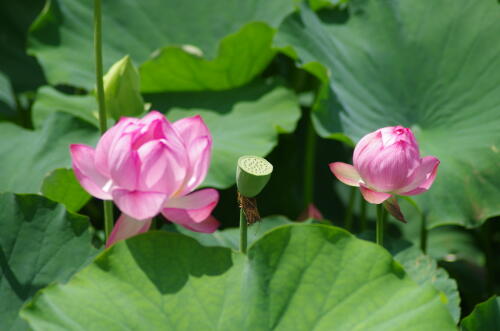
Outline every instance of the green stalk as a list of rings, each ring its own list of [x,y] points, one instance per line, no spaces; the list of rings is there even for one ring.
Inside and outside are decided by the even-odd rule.
[[[240,249],[241,253],[246,254],[247,250],[247,221],[244,213],[243,208],[240,208]]]
[[[420,247],[423,253],[426,254],[427,250],[427,241],[428,233],[426,225],[427,225],[427,219],[425,213],[421,212],[421,221],[420,240]]]
[[[426,214],[411,197],[406,196],[402,196],[400,197],[406,200],[406,201],[412,205],[419,214],[421,219],[420,238],[420,248],[425,255],[427,251],[427,249],[428,235]]]
[[[353,209],[356,198],[357,188],[355,187],[351,187],[350,197],[349,198],[348,207],[346,211],[344,222],[345,227],[348,231],[352,231],[353,221]]]
[[[496,258],[492,248],[493,243],[492,242],[492,234],[491,221],[486,221],[481,227],[479,231],[482,238],[481,242],[483,247],[483,250],[485,255],[486,277],[486,283],[488,295],[492,295],[495,294],[494,291],[495,276],[494,267],[494,262]]]
[[[306,112],[307,129],[306,136],[305,155],[304,178],[304,208],[308,207],[310,203],[313,203],[314,199],[314,176],[315,158],[316,140],[316,136],[314,128],[310,116],[310,112]]]
[[[99,113],[99,122],[101,134],[103,134],[107,129],[107,120],[104,97],[103,78],[102,49],[102,25],[101,4],[101,0],[94,0],[94,45],[95,67],[96,77],[97,97]],[[109,237],[113,227],[113,206],[112,201],[103,201],[104,207],[104,218],[106,241]]]
[[[367,229],[367,225],[366,210],[367,204],[363,197],[361,195],[360,198],[360,232],[365,232]]]
[[[376,232],[376,243],[381,246],[383,247],[383,242],[384,222],[384,209],[383,204],[378,204],[377,207],[377,211]]]

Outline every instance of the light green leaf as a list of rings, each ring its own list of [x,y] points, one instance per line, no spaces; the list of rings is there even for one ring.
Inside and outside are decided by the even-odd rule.
[[[68,95],[61,92],[50,86],[43,86],[37,91],[37,95],[32,110],[32,119],[35,128],[41,128],[45,120],[52,114],[56,112],[64,112],[84,120],[87,122],[92,124],[97,127],[99,126],[97,104],[96,99],[94,95]]]
[[[472,1],[466,0],[420,1],[352,0],[347,11],[322,11],[318,16],[306,7],[302,8],[300,17],[292,16],[283,23],[277,41],[291,55],[290,44],[302,64],[321,63],[326,67],[332,95],[338,98],[342,108],[330,107],[331,116],[321,116],[324,129],[340,130],[354,140],[381,127],[400,124],[413,129],[420,144],[422,155],[436,155],[441,161],[436,181],[430,191],[415,198],[428,213],[428,227],[446,224],[460,224],[471,228],[481,224],[489,217],[500,214],[500,177],[498,173],[500,162],[500,67],[500,45],[497,41],[500,34],[500,8],[496,0]]]
[[[450,277],[444,269],[438,267],[436,261],[432,258],[424,254],[416,246],[411,246],[399,252],[394,256],[395,260],[402,264],[405,270],[414,281],[421,285],[430,284],[437,290],[446,296],[448,309],[455,322],[458,323],[460,316],[460,298],[456,281]]]
[[[0,191],[6,191],[20,193],[39,193],[43,179],[52,170],[62,167],[67,167],[71,166],[69,147],[70,143],[80,143],[95,145],[99,136],[98,129],[65,113],[54,113],[47,118],[42,128],[34,131],[25,129],[10,123],[0,123],[0,153],[3,157],[0,163]]]
[[[475,331],[496,330],[500,329],[500,297],[495,296],[482,303],[478,304],[470,315],[463,319],[461,326],[463,331]]]
[[[270,52],[268,40],[272,35],[255,35],[256,30],[250,33],[239,33],[239,45],[229,41],[230,49],[224,49],[220,58],[215,59],[220,40],[230,34],[234,33],[250,22],[259,21],[275,28],[293,9],[294,0],[258,0],[250,1],[228,0],[216,0],[208,1],[186,0],[180,2],[176,0],[143,0],[139,2],[104,1],[102,5],[103,21],[103,57],[105,70],[128,53],[137,65],[147,61],[152,53],[167,46],[180,46],[181,48],[164,49],[162,57],[166,57],[169,64],[175,61],[181,67],[198,63],[197,69],[209,72],[213,71],[213,63],[232,63],[231,68],[217,68],[225,70],[230,69],[225,73],[234,76],[234,67],[242,70],[236,83],[250,80],[254,75],[262,70],[268,55],[262,57],[253,70],[249,70],[254,59],[239,53],[245,44],[260,48],[251,50],[252,54],[264,55]],[[93,2],[85,0],[51,0],[31,28],[29,40],[29,51],[37,57],[43,68],[48,80],[52,84],[68,84],[92,89],[95,82],[92,52],[92,26]],[[193,61],[191,51],[180,53],[183,45],[194,46],[202,51],[206,61]],[[148,71],[163,70],[152,61],[148,66]],[[144,87],[151,89],[150,80],[145,76]],[[214,80],[210,88],[220,88]],[[197,85],[196,80],[186,86]],[[188,79],[198,79],[195,74]],[[228,47],[227,39],[224,47]],[[259,40],[249,39],[255,37]]]
[[[177,91],[222,90],[240,86],[246,83],[262,71],[274,56],[276,52],[271,47],[275,30],[262,22],[256,22],[246,25],[237,32],[222,39],[219,47],[217,56],[213,59],[208,59],[204,56],[203,51],[193,46],[186,45],[182,46],[169,46],[156,53],[152,59],[147,61],[141,66],[142,90],[146,92]]]
[[[0,330],[29,330],[27,323],[18,317],[18,312],[23,304],[28,300],[40,289],[54,282],[64,282],[74,273],[87,263],[98,251],[91,245],[92,234],[87,217],[69,213],[62,206],[37,195],[17,195],[9,193],[1,193],[0,199]]]
[[[140,93],[140,78],[137,70],[131,61],[129,56],[127,55],[112,66],[104,77],[105,108],[108,116],[117,120],[123,116],[136,116],[144,113],[144,102]]]
[[[44,178],[41,190],[42,195],[52,200],[62,204],[70,211],[77,212],[89,201],[91,197],[81,186],[76,178],[72,169],[67,169],[61,168],[53,171]]]
[[[210,92],[151,95],[145,98],[152,102],[153,108],[165,110],[174,104],[176,106],[167,113],[167,118],[171,121],[197,114],[201,115],[209,128],[213,137],[213,151],[210,169],[204,185],[222,188],[226,188],[234,184],[237,159],[245,154],[263,157],[271,151],[278,141],[278,133],[292,133],[301,114],[296,95],[291,91],[283,87],[258,82],[252,85],[233,90],[221,92]]]
[[[452,262],[459,260],[464,260],[475,263],[479,266],[484,265],[485,258],[484,253],[478,243],[473,232],[467,230],[460,226],[448,225],[450,226],[441,226],[427,230],[427,254],[436,260]],[[412,242],[416,245],[419,245],[420,241],[422,219],[420,213],[405,199],[400,198],[399,203],[408,223],[404,224],[400,222],[393,222],[400,230],[404,238]]]
[[[439,296],[431,287],[422,288],[409,279],[387,251],[371,243],[357,239],[341,229],[319,225],[296,225],[280,227],[270,232],[251,246],[246,257],[227,248],[203,247],[194,240],[180,235],[161,232],[151,232],[117,244],[96,259],[94,263],[78,274],[66,285],[52,285],[45,289],[23,310],[22,315],[35,330],[80,329],[91,330],[158,329],[187,330],[331,330],[403,330],[455,330],[454,324]]]
[[[333,8],[339,6],[337,7],[345,8],[346,4],[350,1],[348,0],[309,0],[310,5],[313,10],[317,10],[325,8]]]

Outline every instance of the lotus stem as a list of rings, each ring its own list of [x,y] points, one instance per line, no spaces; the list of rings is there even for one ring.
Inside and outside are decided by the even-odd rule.
[[[421,222],[420,241],[420,247],[423,253],[426,254],[427,252],[427,239],[428,235],[427,224],[427,219],[426,214],[422,212],[421,215]]]
[[[361,195],[360,200],[360,232],[363,232],[367,230],[367,226],[366,211],[367,204],[363,197]]]
[[[240,252],[244,254],[246,254],[247,250],[247,222],[243,208],[240,207]]]
[[[382,204],[378,204],[377,207],[377,212],[376,233],[376,243],[381,246],[383,247],[383,242],[384,222],[384,217],[385,219],[384,212],[384,208]]]
[[[315,132],[312,121],[310,117],[312,113],[308,112],[306,114],[307,129],[306,136],[304,174],[304,208],[308,207],[310,203],[313,203],[314,199],[314,174],[315,160],[316,138]]]
[[[101,0],[94,0],[94,49],[95,63],[96,81],[97,97],[99,113],[99,123],[101,134],[103,134],[107,129],[107,117],[106,113],[103,83],[102,45],[102,23],[101,4]],[[113,226],[113,206],[112,201],[103,201],[104,209],[104,224],[106,241],[107,241],[111,233]]]
[[[345,227],[347,230],[352,232],[353,222],[353,209],[356,198],[357,188],[355,187],[351,187],[347,210],[346,211],[344,222]]]

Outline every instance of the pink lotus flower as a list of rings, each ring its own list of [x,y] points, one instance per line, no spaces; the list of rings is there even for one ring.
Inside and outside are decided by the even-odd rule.
[[[428,156],[421,158],[418,145],[411,130],[400,126],[382,128],[365,136],[359,141],[354,150],[353,159],[354,166],[340,162],[331,163],[330,168],[334,175],[342,182],[348,185],[359,187],[364,198],[369,202],[375,204],[380,204],[393,195],[404,195],[408,196],[420,194],[428,190],[434,181],[440,161],[436,157]]]
[[[124,117],[101,137],[95,150],[90,146],[75,144],[70,147],[74,172],[81,185],[93,196],[105,200],[113,200],[123,214],[119,218],[108,241],[106,247],[119,240],[124,239],[148,230],[153,217],[161,212],[167,219],[194,231],[210,233],[216,230],[220,223],[210,215],[219,200],[219,193],[213,189],[204,189],[193,192],[206,176],[210,162],[212,139],[208,129],[200,116],[186,118],[170,123],[163,114],[153,111],[141,119]]]

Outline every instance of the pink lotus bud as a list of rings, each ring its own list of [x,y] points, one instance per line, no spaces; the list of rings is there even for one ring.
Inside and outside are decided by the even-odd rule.
[[[101,199],[114,201],[123,214],[119,219],[107,244],[108,247],[117,240],[124,239],[148,230],[151,218],[161,213],[169,220],[197,232],[214,232],[220,224],[210,214],[218,202],[219,194],[215,189],[205,189],[193,192],[206,176],[210,162],[212,143],[211,134],[200,116],[186,118],[170,123],[163,114],[153,111],[141,119],[124,117],[101,137],[95,149],[85,145],[74,145],[70,146],[74,172],[81,185],[92,195]]]
[[[411,130],[400,126],[382,128],[365,136],[359,141],[354,150],[353,159],[354,166],[340,162],[331,163],[330,168],[334,175],[345,184],[359,187],[364,198],[371,203],[380,204],[393,195],[416,195],[427,191],[434,181],[440,161],[436,157],[430,156],[421,158],[418,145]]]

